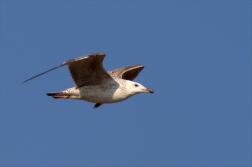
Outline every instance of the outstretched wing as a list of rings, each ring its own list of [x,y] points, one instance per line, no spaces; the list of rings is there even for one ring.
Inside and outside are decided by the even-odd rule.
[[[123,79],[130,80],[134,80],[144,67],[143,65],[139,64],[137,65],[129,66],[121,68],[116,69],[114,70],[108,71],[109,75],[113,77],[117,77]]]
[[[102,65],[105,54],[103,53],[97,53],[99,54],[94,54],[87,56],[85,56],[71,60],[67,61],[66,63],[68,64],[69,70],[74,81],[76,87],[80,87],[88,85],[98,85],[102,84],[108,80],[108,79],[112,79],[109,75],[105,70]]]
[[[48,72],[63,66],[67,64],[73,80],[76,87],[80,87],[88,85],[96,85],[101,84],[105,82],[109,79],[112,79],[110,75],[106,72],[102,65],[104,57],[105,57],[105,53],[97,53],[93,54],[87,55],[81,57],[66,61],[62,64],[58,66],[46,71],[26,80],[23,83],[35,78]]]

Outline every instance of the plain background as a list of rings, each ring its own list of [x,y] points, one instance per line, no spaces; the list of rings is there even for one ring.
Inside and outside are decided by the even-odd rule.
[[[251,88],[251,50],[252,43],[251,28],[251,1],[105,1],[1,1],[1,148],[1,167],[30,166],[30,167],[73,166],[191,166],[248,167],[252,165]],[[93,109],[93,104],[84,101],[64,100],[56,100],[46,96],[47,92],[60,91],[73,86],[72,80],[66,67],[61,68],[21,85],[21,81],[62,63],[63,61],[95,52],[105,52],[107,55],[104,61],[104,67],[108,70],[135,64],[142,64],[146,67],[135,80],[140,83],[155,90],[155,94],[140,94],[120,103],[102,105],[99,109]]]

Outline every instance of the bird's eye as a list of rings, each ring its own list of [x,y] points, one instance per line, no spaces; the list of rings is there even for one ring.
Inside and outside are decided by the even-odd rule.
[[[133,86],[137,87],[140,85],[136,84]]]

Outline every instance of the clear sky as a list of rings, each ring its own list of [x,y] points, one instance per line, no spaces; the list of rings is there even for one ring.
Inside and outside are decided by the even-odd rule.
[[[251,28],[251,1],[119,1],[1,1],[1,100],[0,165],[4,167],[26,166],[30,167],[75,166],[177,166],[192,167],[196,166],[243,167],[252,166],[252,149],[251,62],[252,41]],[[95,52],[105,52],[104,66],[106,70],[142,63],[145,67],[135,80],[145,86],[155,90],[155,94],[140,94],[120,103],[106,104],[97,109],[93,109],[93,104],[85,101],[55,99],[45,96],[47,92],[61,91],[74,85],[67,67],[63,67],[26,83],[20,84],[26,79],[62,63],[67,60]]]

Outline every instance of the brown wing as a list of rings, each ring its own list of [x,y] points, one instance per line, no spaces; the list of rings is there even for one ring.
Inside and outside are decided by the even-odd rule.
[[[139,64],[137,65],[135,65],[121,68],[109,71],[108,72],[110,76],[115,77],[116,77],[128,80],[134,80],[144,67],[143,65]]]
[[[103,67],[102,63],[105,56],[105,54],[103,53],[96,53],[98,54],[94,54],[77,58],[72,60],[67,61],[64,63],[68,64],[69,70],[74,81],[76,87],[80,87],[88,85],[98,85],[103,83],[107,81],[105,80],[112,79],[108,74]]]
[[[71,74],[74,81],[76,87],[79,87],[87,85],[94,85],[101,84],[107,80],[108,79],[112,79],[104,69],[102,63],[105,56],[105,54],[103,53],[95,53],[70,60],[66,61],[62,64],[58,66],[46,71],[26,80],[23,83],[35,78],[48,72],[68,64],[68,66]]]

